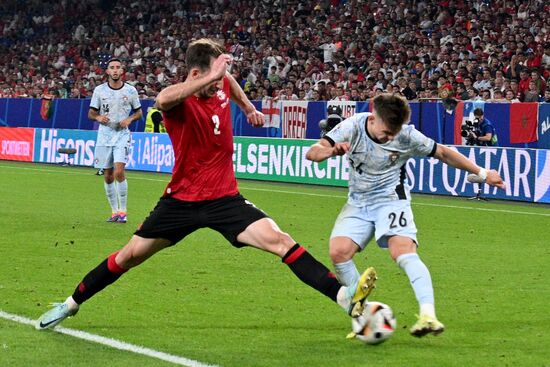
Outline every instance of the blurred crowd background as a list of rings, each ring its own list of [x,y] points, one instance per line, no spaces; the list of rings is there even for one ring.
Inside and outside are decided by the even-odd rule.
[[[297,1],[293,0],[257,1],[216,0],[190,1],[95,0],[27,1],[3,0],[0,4],[0,97],[39,98],[46,94],[61,98],[90,98],[95,86],[105,81],[104,67],[108,58],[117,57],[124,61],[126,82],[136,87],[141,98],[154,98],[163,87],[185,80],[187,72],[184,60],[187,45],[196,38],[209,37],[219,40],[234,58],[231,72],[251,99],[349,100],[365,101],[382,92],[398,93],[410,100],[441,98],[511,102],[550,102],[550,15],[550,2],[541,0],[517,1],[491,0],[431,0],[409,1],[386,0],[368,1],[349,0]]]

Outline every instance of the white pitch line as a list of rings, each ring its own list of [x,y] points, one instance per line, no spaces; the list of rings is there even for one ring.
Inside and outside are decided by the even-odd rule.
[[[520,211],[508,210],[504,209],[486,208],[440,204],[424,203],[416,201],[412,201],[412,206],[426,206],[457,209],[492,212],[500,213],[515,214],[539,216],[546,217],[550,217],[550,213],[543,213]],[[248,187],[245,185],[238,185],[241,189],[254,191],[273,192],[287,194],[310,196],[318,197],[339,198],[345,199],[348,195],[335,195],[329,194],[309,193],[297,191],[279,190],[256,188]],[[66,174],[86,175],[90,173],[74,172],[70,172],[57,170],[33,168],[22,167],[4,166],[0,165],[0,167],[17,169]],[[158,182],[163,182],[167,183],[169,180],[156,179],[141,177],[133,177],[133,179]],[[128,173],[133,171],[127,171]]]
[[[198,361],[158,351],[141,346],[128,343],[114,339],[101,336],[82,331],[58,326],[52,331],[88,341],[104,345],[113,348],[138,354],[144,355],[148,357],[159,359],[173,364],[190,367],[219,367],[216,365],[206,364]],[[0,310],[0,317],[5,319],[23,324],[35,326],[36,321],[28,318],[5,312]]]

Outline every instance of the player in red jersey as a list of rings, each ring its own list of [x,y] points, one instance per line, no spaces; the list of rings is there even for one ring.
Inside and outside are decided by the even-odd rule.
[[[346,287],[342,286],[331,272],[286,233],[282,232],[274,221],[239,194],[233,167],[233,139],[230,115],[230,97],[246,113],[249,123],[255,126],[261,126],[265,120],[263,114],[255,109],[233,77],[227,71],[227,66],[232,61],[220,45],[208,39],[202,39],[189,44],[186,57],[189,74],[185,81],[166,88],[157,96],[156,107],[164,113],[165,126],[172,141],[175,154],[175,163],[172,178],[155,208],[127,244],[119,251],[112,254],[84,277],[73,293],[65,302],[56,304],[37,321],[36,328],[41,329],[52,328],[66,318],[75,314],[82,303],[116,280],[127,270],[140,264],[157,252],[178,242],[197,229],[207,227],[218,231],[235,247],[251,246],[274,254],[282,259],[300,280],[332,299],[350,313],[360,311],[363,302],[374,286],[376,275],[373,268],[367,269],[356,283]]]

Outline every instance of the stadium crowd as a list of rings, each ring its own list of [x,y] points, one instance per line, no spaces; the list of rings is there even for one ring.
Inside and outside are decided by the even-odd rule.
[[[154,98],[163,87],[184,79],[186,74],[185,53],[188,43],[195,39],[209,37],[218,39],[235,58],[231,71],[251,99],[273,98],[279,99],[363,101],[385,91],[402,94],[409,100],[452,97],[463,100],[509,101],[550,101],[549,77],[550,73],[550,3],[543,0],[420,0],[416,1],[394,0],[319,0],[308,2],[293,0],[238,1],[234,0],[162,0],[151,2],[140,0],[64,0],[57,2],[5,0],[0,5],[0,97],[40,97],[46,93],[61,98],[89,98],[96,85],[103,82],[105,62],[112,57],[120,58],[126,65],[125,81],[138,89],[141,98]]]

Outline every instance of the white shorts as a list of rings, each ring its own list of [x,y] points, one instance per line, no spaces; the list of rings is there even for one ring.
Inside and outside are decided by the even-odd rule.
[[[130,146],[131,145],[127,144],[122,146],[95,146],[95,152],[94,167],[96,168],[109,169],[114,167],[114,163],[123,163],[127,165],[130,151]]]
[[[396,235],[402,236],[410,238],[418,244],[416,235],[417,231],[414,221],[413,214],[408,200],[395,200],[362,207],[356,207],[346,203],[342,209],[336,221],[330,237],[346,237],[350,238],[363,250],[371,239],[375,237],[377,242],[380,247],[387,248],[389,237]]]

